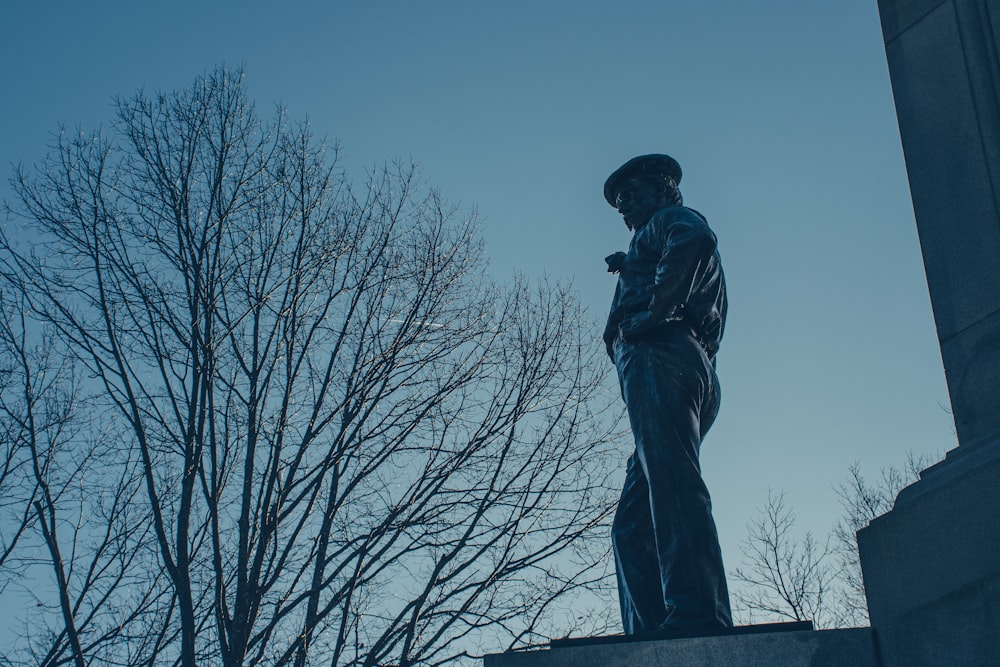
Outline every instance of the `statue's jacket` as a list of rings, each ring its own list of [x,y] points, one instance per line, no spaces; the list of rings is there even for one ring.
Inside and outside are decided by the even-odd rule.
[[[695,210],[682,206],[672,206],[655,212],[645,224],[635,230],[628,250],[621,265],[617,286],[604,336],[604,340],[613,359],[612,345],[619,332],[619,325],[629,317],[647,312],[654,294],[659,305],[677,306],[675,319],[691,330],[713,360],[723,335],[727,309],[726,286],[715,234],[710,228],[705,217]],[[669,335],[677,321],[665,322],[644,335],[650,340]]]

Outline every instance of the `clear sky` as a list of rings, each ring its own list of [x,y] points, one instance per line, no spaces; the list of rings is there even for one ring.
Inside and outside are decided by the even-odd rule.
[[[954,446],[953,428],[902,157],[875,0],[649,0],[455,1],[353,0],[283,2],[113,2],[108,0],[19,2],[6,1],[0,32],[0,165],[37,162],[58,123],[92,128],[111,119],[113,95],[185,87],[216,64],[246,64],[248,92],[265,114],[279,100],[298,119],[308,117],[317,133],[340,141],[346,166],[354,172],[399,157],[419,161],[425,179],[462,207],[478,206],[497,278],[518,272],[572,279],[596,321],[605,316],[615,281],[605,271],[602,257],[627,246],[630,234],[602,196],[602,182],[611,171],[633,155],[666,151],[681,161],[685,202],[705,214],[718,235],[730,291],[730,318],[719,361],[724,405],[701,453],[729,569],[739,565],[738,546],[750,518],[772,488],[786,490],[802,527],[823,536],[840,514],[832,487],[845,479],[854,460],[873,476],[885,465],[902,463],[907,453],[941,453]]]

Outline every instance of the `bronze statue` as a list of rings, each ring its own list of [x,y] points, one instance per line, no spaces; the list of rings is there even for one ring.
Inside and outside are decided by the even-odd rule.
[[[603,340],[617,371],[636,446],[627,463],[626,478],[612,531],[624,633],[698,634],[732,626],[727,584],[709,493],[701,475],[699,457],[700,444],[718,413],[720,394],[714,361],[724,329],[727,308],[726,287],[715,236],[703,215],[684,206],[678,187],[682,171],[671,156],[656,154],[632,158],[606,179],[604,196],[619,212],[633,235],[628,252],[608,256],[608,272],[620,274]]]

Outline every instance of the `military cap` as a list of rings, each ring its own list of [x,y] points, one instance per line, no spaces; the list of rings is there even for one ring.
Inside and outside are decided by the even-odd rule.
[[[633,158],[626,162],[609,176],[604,185],[604,195],[609,204],[616,206],[617,190],[622,182],[631,177],[644,174],[670,177],[676,186],[681,181],[682,171],[680,165],[674,158],[664,154],[650,154]]]

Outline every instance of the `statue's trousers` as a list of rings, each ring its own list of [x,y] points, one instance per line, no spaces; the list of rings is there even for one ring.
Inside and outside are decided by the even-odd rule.
[[[724,568],[709,493],[700,473],[699,453],[701,442],[719,411],[720,392],[714,365],[692,334],[682,327],[674,327],[649,342],[630,343],[619,339],[614,344],[615,360],[636,446],[628,460],[624,487],[613,525],[613,540],[623,624],[627,635],[662,629],[693,631],[732,626],[732,622]]]

